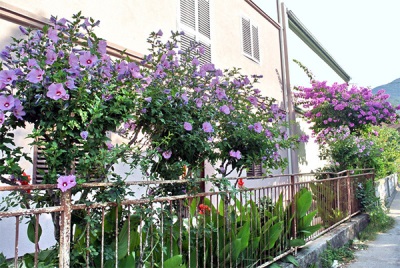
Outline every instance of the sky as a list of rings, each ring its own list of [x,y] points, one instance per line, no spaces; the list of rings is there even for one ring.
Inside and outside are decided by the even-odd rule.
[[[374,88],[388,83],[400,77],[400,0],[282,0],[288,9],[294,12],[296,16],[344,70],[351,78],[350,83],[360,86]],[[276,0],[253,0],[273,18],[276,7]],[[296,48],[289,44],[289,50],[293,52]],[[315,77],[319,80],[324,80],[324,77]]]

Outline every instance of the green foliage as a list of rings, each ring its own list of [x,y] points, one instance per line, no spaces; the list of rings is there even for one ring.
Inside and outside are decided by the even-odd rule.
[[[350,241],[343,246],[339,248],[333,248],[329,243],[327,249],[319,256],[320,260],[320,263],[323,268],[330,268],[335,260],[339,262],[340,263],[346,263],[354,259],[354,254],[352,250],[351,249],[352,241]]]
[[[338,222],[344,218],[348,215],[347,208],[341,207],[336,207],[336,202],[338,197],[336,193],[342,191],[342,189],[337,189],[338,185],[334,184],[332,185],[330,181],[325,181],[321,180],[321,181],[315,183],[309,184],[312,191],[313,199],[316,203],[317,206],[318,216],[321,217],[324,227],[328,227]],[[341,205],[344,202],[340,202]]]

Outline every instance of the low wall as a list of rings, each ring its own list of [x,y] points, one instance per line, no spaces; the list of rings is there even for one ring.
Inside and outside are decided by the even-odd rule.
[[[398,183],[398,174],[392,174],[382,179],[375,181],[375,190],[376,196],[380,198],[381,202],[386,205],[388,203],[390,203],[390,201],[394,195],[396,190],[396,187]]]

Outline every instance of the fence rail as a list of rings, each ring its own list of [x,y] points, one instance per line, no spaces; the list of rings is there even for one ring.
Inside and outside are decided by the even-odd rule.
[[[28,203],[7,211],[0,211],[0,219],[15,219],[15,225],[8,224],[9,229],[1,232],[15,232],[14,245],[10,244],[6,247],[14,247],[14,256],[8,256],[8,262],[17,267],[22,263],[36,267],[40,264],[53,264],[59,267],[177,267],[184,265],[188,267],[264,267],[293,252],[303,243],[313,239],[360,212],[360,205],[356,197],[357,189],[362,188],[366,181],[375,177],[372,169],[357,170],[353,175],[349,170],[339,173],[298,174],[270,176],[264,179],[264,186],[251,187],[251,181],[261,178],[244,178],[247,187],[226,190],[221,186],[213,191],[191,194],[190,190],[193,184],[185,180],[162,182],[127,182],[128,186],[152,191],[153,195],[136,198],[127,198],[118,202],[104,202],[96,199],[97,194],[106,192],[111,195],[114,190],[111,183],[88,183],[80,186],[79,194],[72,194],[70,190],[62,193],[53,185],[0,186],[0,192],[14,193],[15,197],[20,195],[41,196],[53,201],[53,205],[45,207],[30,207],[37,204]],[[40,249],[41,223],[46,220],[44,215],[51,215],[54,230],[55,246],[48,249]],[[29,221],[28,235],[34,246],[34,251],[21,257],[19,249],[22,234],[20,228],[23,217]],[[159,194],[172,189],[183,189],[190,193],[167,196]],[[233,185],[237,178],[230,178]],[[278,178],[281,183],[273,185]]]

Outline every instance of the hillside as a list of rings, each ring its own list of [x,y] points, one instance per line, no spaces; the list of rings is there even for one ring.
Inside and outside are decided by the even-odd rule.
[[[400,78],[397,79],[387,84],[373,88],[372,91],[374,94],[377,93],[378,90],[383,89],[384,89],[386,93],[390,95],[390,99],[389,99],[392,104],[396,106],[400,105]]]

